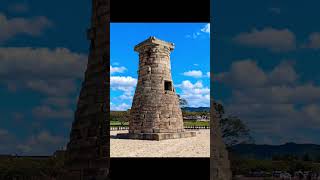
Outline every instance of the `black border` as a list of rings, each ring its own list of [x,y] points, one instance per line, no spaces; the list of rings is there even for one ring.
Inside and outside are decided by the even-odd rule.
[[[185,1],[171,0],[151,1],[153,0],[111,0],[110,5],[110,23],[133,23],[140,22],[147,23],[151,22],[168,23],[195,23],[199,22],[206,23],[210,23],[210,0]],[[114,180],[123,179],[135,179],[139,180],[148,179],[163,179],[167,180],[188,179],[206,180],[210,179],[210,158],[140,158],[114,158],[110,157],[110,179]]]
[[[110,176],[111,180],[121,180],[125,179],[144,180],[144,179],[149,180],[157,179],[168,180],[183,180],[187,179],[198,180],[209,180],[210,174],[210,158],[110,158]]]
[[[210,22],[210,0],[185,1],[181,0],[111,0],[110,21],[113,22]]]

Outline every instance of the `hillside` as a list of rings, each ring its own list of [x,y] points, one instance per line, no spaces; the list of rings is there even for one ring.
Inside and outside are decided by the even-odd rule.
[[[210,107],[185,107],[181,108],[183,110],[181,111],[194,112],[210,112]]]
[[[288,155],[294,155],[300,157],[300,158],[307,154],[312,158],[319,158],[320,156],[320,145],[312,144],[303,144],[289,143],[285,143],[287,144],[279,145],[267,145],[245,144],[241,144],[231,147],[230,150],[234,153],[241,157],[259,159],[271,159],[275,155],[281,155],[279,156]]]

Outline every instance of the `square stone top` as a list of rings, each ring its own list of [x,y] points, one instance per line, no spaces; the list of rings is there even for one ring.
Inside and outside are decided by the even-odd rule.
[[[139,52],[141,48],[142,48],[149,45],[161,45],[169,48],[171,52],[174,48],[174,43],[167,42],[156,38],[157,37],[152,36],[150,37],[144,41],[140,43],[134,47],[134,51],[135,51]]]

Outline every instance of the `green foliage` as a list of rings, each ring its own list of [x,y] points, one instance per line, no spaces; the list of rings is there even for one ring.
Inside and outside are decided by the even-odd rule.
[[[197,121],[189,120],[185,120],[184,122],[184,126],[209,126],[210,124],[210,122],[208,121]]]
[[[110,125],[122,125],[120,126],[128,125],[129,120],[130,116],[130,110],[126,111],[110,111]]]
[[[250,130],[247,127],[239,118],[235,117],[225,117],[227,118],[222,118],[220,121],[220,125],[222,133],[222,136],[227,146],[232,146],[237,144],[246,143],[253,143],[253,140],[250,134]]]
[[[225,113],[225,110],[222,104],[215,102],[213,103],[214,107],[214,108],[217,118],[220,118],[218,119],[222,118]]]
[[[63,169],[63,165],[64,159],[62,158],[58,158],[50,157],[46,159],[38,159],[26,157],[10,157],[6,158],[1,158],[0,161],[0,179],[4,179],[7,177],[19,176],[26,177],[56,177]]]
[[[305,161],[311,161],[311,158],[308,153],[305,153],[303,156],[302,160]]]
[[[298,160],[289,160],[291,161],[283,160],[265,160],[249,159],[245,159],[234,157],[232,157],[231,162],[231,168],[234,174],[247,174],[251,171],[260,171],[260,170],[268,172],[277,171],[285,171],[291,173],[298,171],[307,171],[320,172],[320,165],[319,163],[309,162]]]
[[[214,106],[215,114],[218,119],[222,134],[223,139],[225,143],[228,147],[230,147],[237,144],[246,143],[253,143],[254,141],[251,135],[250,136],[250,131],[245,123],[237,117],[235,116],[226,116],[225,118],[225,109],[222,104],[218,103],[219,102],[214,102],[213,104]]]
[[[179,103],[180,107],[184,107],[188,106],[188,104],[187,100],[183,98],[178,94],[177,95],[179,99]]]
[[[118,121],[111,121],[110,124],[110,126],[128,126],[129,124],[129,122],[126,122],[122,123]]]
[[[280,155],[276,154],[272,156],[272,160],[277,161],[294,161],[299,160],[299,157],[296,155],[290,154]]]
[[[210,113],[208,112],[196,112],[182,111],[182,113],[183,117],[198,116],[205,116],[209,117],[210,115]]]

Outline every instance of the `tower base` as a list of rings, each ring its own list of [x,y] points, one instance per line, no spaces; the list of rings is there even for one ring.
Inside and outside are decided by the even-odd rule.
[[[196,136],[196,132],[187,131],[189,132],[184,132],[166,133],[118,133],[116,137],[120,139],[129,139],[146,140],[153,140],[157,141],[171,139],[187,138]]]

